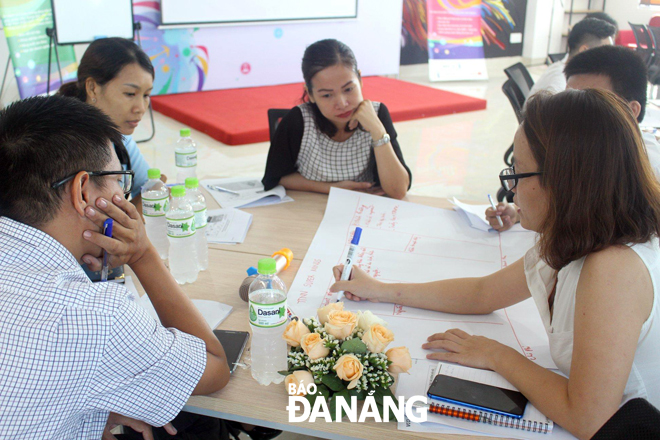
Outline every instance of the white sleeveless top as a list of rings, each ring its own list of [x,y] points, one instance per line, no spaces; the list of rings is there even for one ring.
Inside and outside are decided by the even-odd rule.
[[[548,336],[552,358],[561,372],[569,377],[572,359],[575,303],[576,291],[581,271],[586,257],[572,262],[558,272],[549,267],[539,256],[537,245],[527,252],[524,258],[525,273],[528,286],[539,311]],[[660,286],[660,243],[656,237],[649,242],[630,246],[641,258],[648,270],[651,277],[654,291],[654,298],[651,313],[642,326],[630,374],[624,392],[621,404],[635,397],[642,397],[656,407],[660,407],[660,334],[658,290]],[[548,300],[557,276],[557,287],[555,295],[553,317],[551,322]],[[621,292],[624,297],[626,292]]]
[[[308,103],[297,106],[301,109],[304,125],[304,131],[296,165],[299,172],[305,179],[324,182],[334,182],[347,180],[359,182],[375,182],[374,166],[375,158],[372,148],[372,138],[368,132],[358,129],[346,141],[340,142],[335,141],[319,130],[315,122],[313,113]],[[371,102],[377,114],[380,107],[380,102]]]

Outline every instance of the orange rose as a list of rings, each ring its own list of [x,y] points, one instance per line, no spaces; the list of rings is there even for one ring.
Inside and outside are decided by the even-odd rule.
[[[330,351],[325,345],[325,339],[321,339],[320,335],[317,333],[311,333],[302,337],[300,344],[304,351],[312,361],[324,357],[328,355]]]
[[[323,325],[328,321],[328,316],[331,311],[338,310],[343,310],[344,306],[344,302],[335,302],[329,304],[324,307],[318,309],[317,312],[320,324]]]
[[[392,362],[388,368],[388,371],[392,373],[407,373],[412,366],[412,360],[409,351],[407,347],[396,347],[388,350],[386,353],[388,360]]]
[[[298,370],[285,377],[284,382],[287,392],[291,395],[304,396],[309,386],[315,382],[312,375],[309,371],[305,370]],[[295,384],[295,393],[290,393],[290,384]],[[305,391],[299,392],[301,383]]]
[[[331,335],[338,339],[343,339],[351,335],[357,324],[357,316],[349,311],[337,310],[333,310],[328,315],[328,320],[325,324],[325,331]]]
[[[346,389],[351,389],[356,387],[358,380],[363,376],[363,366],[356,356],[352,354],[347,354],[340,357],[333,368],[336,372],[338,377],[343,380],[350,382]]]
[[[283,334],[283,338],[289,346],[296,347],[300,346],[300,342],[302,337],[310,333],[308,327],[300,320],[292,320],[286,327]]]
[[[362,340],[367,346],[368,349],[373,353],[379,353],[383,352],[387,345],[394,340],[394,333],[385,327],[379,324],[374,324],[364,333]]]

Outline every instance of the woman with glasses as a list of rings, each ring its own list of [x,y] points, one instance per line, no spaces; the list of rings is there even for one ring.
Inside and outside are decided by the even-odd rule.
[[[131,192],[131,200],[141,213],[141,188],[148,179],[147,174],[149,166],[131,136],[141,120],[148,107],[154,79],[154,68],[148,56],[133,41],[121,38],[106,38],[97,40],[90,44],[80,62],[77,81],[65,84],[57,92],[62,95],[76,98],[98,108],[108,115],[117,126],[123,137],[124,145],[115,145],[116,153],[125,169],[134,171],[134,180]]]
[[[337,281],[330,290],[344,290],[348,299],[388,302],[458,314],[486,314],[533,297],[547,332],[552,358],[565,377],[540,367],[511,348],[483,336],[471,335],[457,329],[431,335],[422,347],[433,351],[426,357],[496,371],[520,390],[541,412],[579,438],[590,438],[626,401],[639,396],[660,408],[660,301],[656,300],[660,292],[660,187],[653,174],[636,121],[626,103],[609,91],[591,89],[569,90],[553,96],[541,94],[529,100],[525,117],[514,139],[515,169],[504,170],[499,178],[513,193],[523,227],[538,232],[538,242],[521,260],[493,274],[479,278],[452,279],[421,284],[385,284],[354,267],[351,281]],[[343,267],[334,268],[338,280]]]

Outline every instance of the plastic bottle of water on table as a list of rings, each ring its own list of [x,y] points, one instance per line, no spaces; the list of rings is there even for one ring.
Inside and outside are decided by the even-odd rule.
[[[286,285],[276,276],[276,261],[271,258],[265,258],[258,261],[258,275],[249,287],[249,316],[252,333],[251,353],[252,357],[252,375],[260,384],[265,385],[282,382],[284,377],[277,372],[287,369],[287,345],[282,336],[287,320]]]
[[[202,271],[208,269],[208,246],[206,234],[207,214],[206,200],[199,188],[199,183],[197,178],[193,177],[189,177],[185,179],[186,197],[191,204],[195,215],[196,243],[199,270]]]
[[[179,185],[173,187],[171,191],[171,198],[166,216],[167,220],[167,232],[170,244],[169,255],[169,269],[176,281],[180,284],[191,283],[196,281],[199,271],[197,259],[197,254],[195,238],[195,231],[194,212],[190,203],[185,196],[186,192],[183,186]]]
[[[156,249],[160,257],[164,260],[168,258],[169,243],[167,233],[167,228],[166,213],[169,202],[169,188],[160,180],[161,174],[159,169],[153,168],[148,170],[148,177],[149,179],[141,189],[142,201],[142,210],[145,221],[145,227],[147,235],[149,239]]]
[[[197,161],[197,148],[195,142],[191,137],[190,128],[184,128],[180,130],[180,138],[177,142],[175,148],[175,163],[177,171],[176,182],[183,184],[187,177],[197,177],[196,173]]]

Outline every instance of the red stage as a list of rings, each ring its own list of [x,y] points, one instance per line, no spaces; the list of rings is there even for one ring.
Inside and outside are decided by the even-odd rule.
[[[152,98],[153,109],[181,122],[184,125],[205,133],[227,145],[237,145],[268,141],[269,137],[267,110],[271,108],[290,108],[300,104],[303,88],[301,83],[283,85],[223,90],[158,96]],[[394,122],[485,109],[487,101],[394,79],[379,77],[365,77],[363,81],[363,94],[366,98],[386,104]]]

